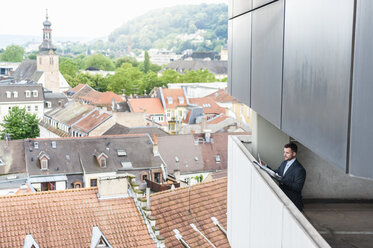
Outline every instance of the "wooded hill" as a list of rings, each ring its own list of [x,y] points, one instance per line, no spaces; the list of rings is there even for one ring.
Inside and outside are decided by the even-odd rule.
[[[167,8],[151,11],[143,15],[129,21],[112,32],[109,36],[109,42],[112,43],[112,48],[125,48],[146,50],[152,48],[160,48],[173,49],[180,52],[186,49],[190,49],[204,51],[220,51],[221,46],[225,46],[227,41],[227,4],[201,4],[199,5],[183,5]]]

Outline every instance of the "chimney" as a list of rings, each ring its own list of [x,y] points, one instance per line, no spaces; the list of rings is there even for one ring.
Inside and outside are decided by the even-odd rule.
[[[146,205],[149,210],[150,208],[150,189],[148,186],[146,189],[146,194],[147,204]]]
[[[65,106],[65,101],[63,100],[61,100],[60,104],[61,102],[61,108],[64,108]]]
[[[159,155],[158,146],[158,135],[156,134],[154,134],[153,139],[153,154],[154,156]]]
[[[181,174],[179,169],[175,169],[174,171],[174,175],[175,179],[179,184],[180,182],[180,174]]]
[[[128,184],[129,182],[128,175],[122,175],[124,176],[105,177],[99,178],[98,181],[98,193],[97,195],[99,200],[111,199],[128,197]]]
[[[201,128],[203,132],[206,128],[207,124],[207,116],[203,116],[202,119],[202,125]]]

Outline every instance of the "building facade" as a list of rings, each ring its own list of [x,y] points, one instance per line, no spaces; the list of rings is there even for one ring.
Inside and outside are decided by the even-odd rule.
[[[228,63],[229,93],[252,109],[253,146],[251,151],[255,158],[259,152],[263,160],[275,166],[281,162],[281,152],[284,144],[290,141],[295,141],[300,149],[298,156],[307,171],[307,177],[303,192],[303,198],[335,200],[339,199],[350,200],[363,199],[368,200],[373,198],[373,172],[371,164],[371,149],[373,145],[373,134],[370,130],[373,116],[371,111],[373,87],[371,83],[373,72],[369,68],[373,61],[372,24],[370,16],[373,12],[373,4],[366,0],[322,0],[302,0],[256,1],[230,0],[228,38],[229,59]],[[235,173],[246,174],[238,168],[228,181],[228,188],[233,195],[228,208],[228,228],[232,230],[230,241],[235,243],[244,232],[239,232],[239,222],[234,222],[234,210],[238,203],[242,206],[242,199],[234,196],[234,191],[241,188]],[[277,230],[285,234],[286,225]],[[281,237],[283,243],[290,237]],[[235,158],[242,156],[236,153]],[[315,247],[320,246],[316,241]],[[285,247],[298,247],[289,245]]]

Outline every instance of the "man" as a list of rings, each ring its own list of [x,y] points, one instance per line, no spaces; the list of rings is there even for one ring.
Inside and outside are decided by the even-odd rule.
[[[275,172],[279,175],[277,178],[280,187],[283,191],[301,212],[303,208],[303,203],[302,196],[301,192],[304,185],[305,180],[306,176],[306,171],[302,165],[298,161],[296,158],[297,150],[297,146],[294,142],[290,142],[284,146],[284,157],[285,161],[283,161],[279,167]]]

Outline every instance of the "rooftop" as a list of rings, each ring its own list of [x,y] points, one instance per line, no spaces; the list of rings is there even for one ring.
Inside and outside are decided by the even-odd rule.
[[[195,104],[198,106],[203,108],[203,112],[206,114],[225,114],[225,109],[221,107],[217,104],[213,98],[209,97],[204,97],[202,98],[189,98],[190,105],[191,104]]]
[[[235,98],[228,93],[227,88],[223,89],[220,89],[216,92],[209,95],[206,97],[211,97],[217,102],[221,103],[234,102],[239,102]]]
[[[186,96],[183,89],[173,89],[161,88],[164,99],[166,105],[165,108],[175,108],[181,106],[187,106],[188,102],[186,98]]]
[[[101,113],[100,112],[99,110],[94,110],[94,111],[85,116],[85,117],[78,122],[76,123],[72,126],[73,128],[81,131],[87,133],[89,132],[102,123],[111,117],[111,114],[105,112]]]
[[[152,215],[156,220],[156,226],[160,228],[160,235],[165,238],[165,245],[168,247],[176,247],[185,248],[175,236],[174,229],[178,230],[187,244],[191,247],[211,247],[211,245],[197,232],[189,225],[193,224],[217,247],[230,247],[227,239],[223,232],[212,222],[211,217],[215,217],[223,228],[227,230],[227,178],[223,178],[206,183],[203,183],[184,188],[180,188],[151,195],[151,207]]]
[[[102,135],[111,135],[130,134],[144,134],[146,133],[152,136],[155,134],[156,134],[160,137],[165,136],[169,136],[169,133],[166,132],[159,128],[155,127],[134,127],[130,128],[117,123],[113,126]]]
[[[136,99],[129,99],[128,101],[131,108],[132,112],[144,112],[148,114],[164,114],[164,110],[160,99],[158,98],[138,98]]]
[[[55,191],[0,197],[0,211],[2,214],[2,220],[0,224],[0,240],[2,247],[23,247],[26,235],[30,234],[40,247],[90,247],[92,237],[93,227],[97,226],[105,237],[113,247],[155,247],[154,241],[150,237],[145,225],[134,203],[132,198],[124,198],[108,200],[98,200],[97,195],[98,191],[96,187],[87,189],[79,189],[60,191]]]

